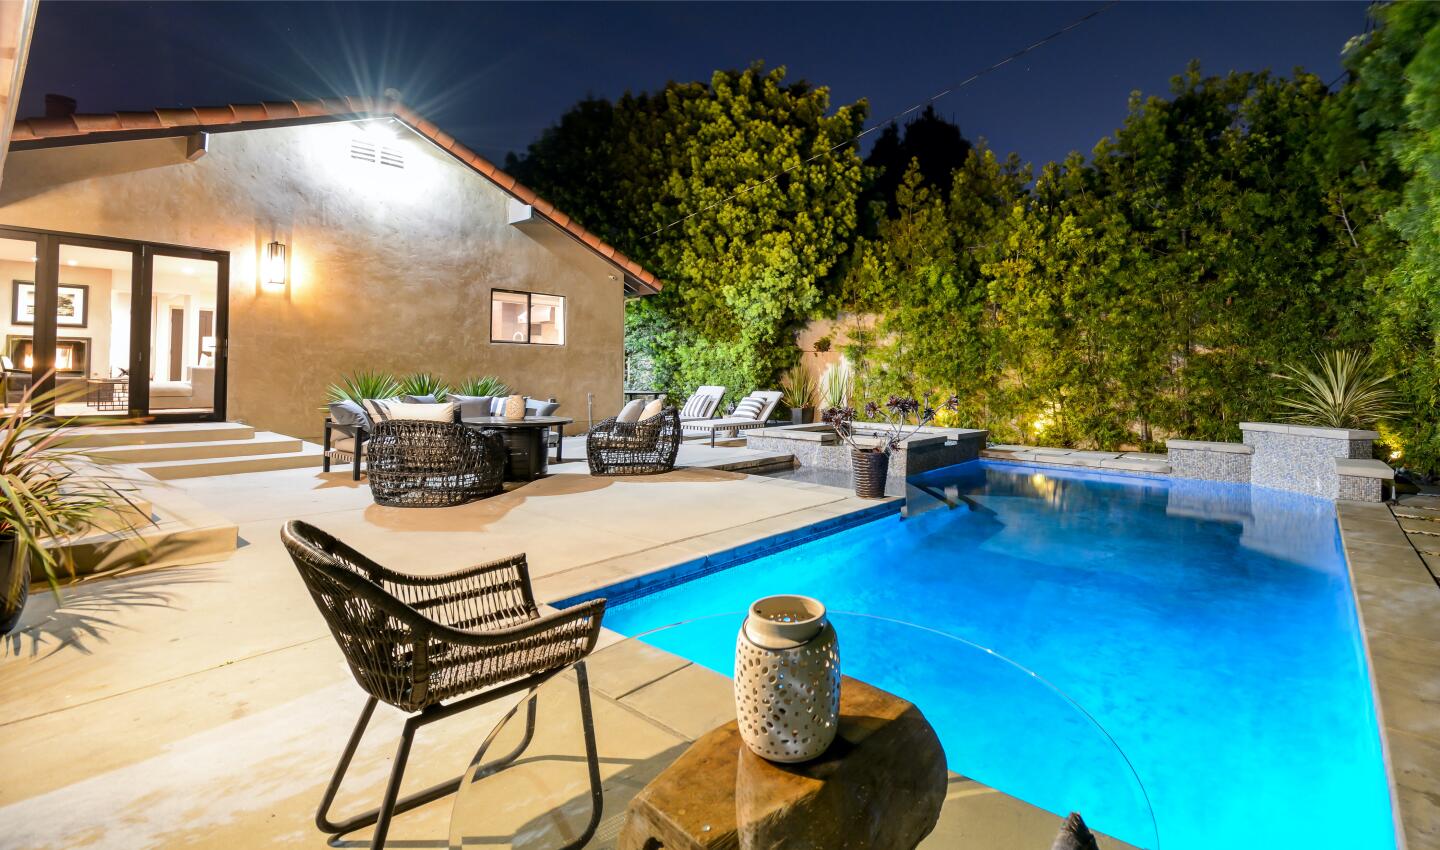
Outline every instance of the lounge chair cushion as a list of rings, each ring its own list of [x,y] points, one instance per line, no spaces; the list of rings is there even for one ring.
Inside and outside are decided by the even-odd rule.
[[[455,413],[455,405],[451,403],[409,403],[392,401],[384,405],[390,420],[407,420],[453,422]]]
[[[755,420],[765,406],[765,400],[751,396],[742,400],[728,418]]]
[[[355,402],[348,400],[331,402],[328,406],[331,420],[337,424],[347,426],[355,426],[366,429],[370,428],[371,422],[363,407]]]
[[[639,421],[645,405],[644,401],[637,399],[629,402],[622,408],[616,419],[617,422],[626,423],[633,423]]]
[[[659,414],[664,408],[664,398],[656,398],[645,405],[640,414],[639,420],[644,420],[649,419]]]

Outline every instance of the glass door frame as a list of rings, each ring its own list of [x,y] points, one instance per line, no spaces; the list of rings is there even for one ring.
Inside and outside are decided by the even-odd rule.
[[[4,225],[0,227],[0,238],[31,241],[36,245],[35,282],[35,321],[32,332],[33,365],[30,377],[38,395],[55,387],[53,368],[58,333],[57,308],[61,244],[131,253],[131,294],[129,411],[108,416],[140,418],[155,422],[225,421],[228,362],[228,318],[229,252],[158,243]],[[203,413],[149,413],[151,323],[149,306],[153,292],[154,257],[169,256],[216,263],[215,352],[215,385],[211,411]],[[34,415],[54,415],[53,404],[33,409]],[[87,418],[106,414],[87,414]]]

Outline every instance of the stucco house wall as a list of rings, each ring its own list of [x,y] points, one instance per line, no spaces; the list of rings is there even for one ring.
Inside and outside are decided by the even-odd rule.
[[[404,155],[403,170],[351,158],[351,143],[366,132],[364,124],[334,122],[212,133],[207,156],[187,162],[185,137],[103,142],[11,152],[0,194],[0,224],[230,251],[228,418],[311,439],[321,434],[326,386],[344,373],[364,369],[432,371],[452,380],[496,373],[521,394],[559,398],[563,414],[585,421],[587,394],[593,394],[596,419],[615,414],[622,401],[624,287],[618,270],[548,222],[508,225],[506,192],[394,121],[381,142]],[[490,292],[497,288],[565,296],[567,339],[560,347],[489,342]],[[262,286],[259,277],[263,247],[274,239],[288,245],[290,285],[281,292]]]

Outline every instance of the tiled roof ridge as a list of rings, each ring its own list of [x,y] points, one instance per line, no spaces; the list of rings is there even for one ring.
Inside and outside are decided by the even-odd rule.
[[[92,137],[94,142],[104,141],[109,134],[157,132],[191,129],[198,131],[230,125],[363,116],[392,115],[523,203],[564,230],[599,255],[657,292],[663,285],[656,277],[482,156],[473,151],[434,124],[398,101],[356,97],[297,101],[276,101],[208,107],[160,108],[148,111],[128,111],[21,119],[15,122],[11,143],[44,141],[61,138]]]

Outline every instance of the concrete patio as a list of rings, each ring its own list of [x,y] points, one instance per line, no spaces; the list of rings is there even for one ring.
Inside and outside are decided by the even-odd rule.
[[[314,808],[364,699],[280,543],[279,528],[288,519],[304,519],[337,535],[382,563],[417,572],[442,571],[526,551],[540,599],[552,600],[876,506],[842,489],[697,466],[654,477],[594,479],[574,462],[553,466],[550,477],[456,509],[413,510],[376,507],[365,484],[352,482],[347,471],[292,469],[176,481],[174,491],[239,525],[241,545],[230,559],[88,579],[66,589],[63,604],[39,592],[0,656],[0,763],[32,767],[5,771],[0,783],[0,848],[328,846],[313,822]],[[676,659],[646,677],[643,665],[627,671],[626,704],[686,741],[732,710],[725,679]],[[1045,847],[1054,835],[1053,818],[983,786],[955,777],[945,819],[926,847],[993,846],[1002,838]],[[471,711],[423,730],[416,742],[405,787],[420,787],[459,773],[505,707]],[[379,799],[402,716],[381,707],[336,804],[340,814],[369,807]],[[395,818],[388,846],[446,847],[452,800],[448,797]],[[740,449],[686,447],[688,462],[716,466],[753,461]],[[340,846],[366,846],[365,831],[346,836]],[[542,811],[557,801],[525,800]]]

